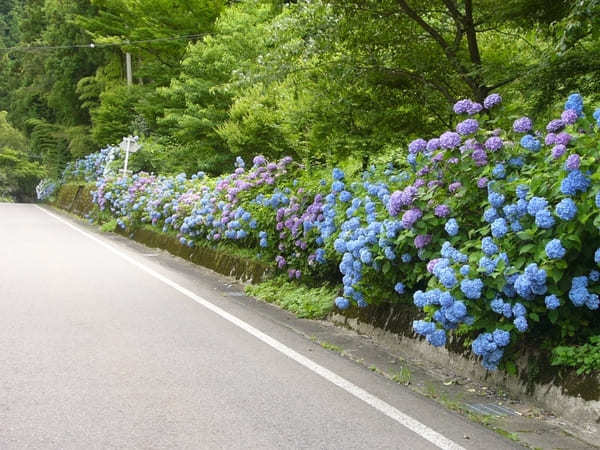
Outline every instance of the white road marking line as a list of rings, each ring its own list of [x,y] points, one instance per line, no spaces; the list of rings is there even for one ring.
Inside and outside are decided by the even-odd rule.
[[[33,205],[38,209],[99,244],[135,266],[228,321],[310,370],[324,378],[402,425],[438,447],[442,449],[464,450],[463,447],[389,404],[326,368],[309,359],[247,323],[187,289],[121,251],[112,245],[39,206]]]

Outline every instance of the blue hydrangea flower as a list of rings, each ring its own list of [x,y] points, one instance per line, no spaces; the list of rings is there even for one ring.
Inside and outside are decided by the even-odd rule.
[[[576,307],[580,307],[584,305],[589,295],[589,292],[586,287],[573,287],[569,292],[569,298]]]
[[[599,308],[600,304],[600,299],[598,295],[596,294],[590,294],[586,300],[585,304],[588,309],[592,310],[596,310]]]
[[[340,191],[339,197],[342,202],[349,202],[352,198],[352,194],[349,192],[345,190],[344,189],[341,193]]]
[[[469,275],[470,271],[470,266],[468,265],[463,265],[460,269],[460,274],[466,277]]]
[[[575,195],[579,192],[585,192],[589,188],[590,182],[589,178],[584,175],[581,171],[577,170],[573,170],[568,173],[566,178],[561,182],[561,193],[571,196]]]
[[[492,207],[497,208],[495,209],[501,208],[504,203],[505,199],[504,195],[501,194],[496,192],[491,191],[488,195],[488,199]]]
[[[439,273],[439,279],[442,284],[448,289],[450,289],[457,285],[457,280],[454,271],[450,268],[448,267],[444,269],[442,269]]]
[[[345,187],[343,182],[339,181],[334,181],[332,184],[332,188],[331,188],[333,192],[341,192],[344,188]]]
[[[350,305],[350,304],[349,300],[343,297],[337,297],[335,300],[335,304],[338,309],[343,310],[348,309]]]
[[[395,260],[396,256],[396,255],[391,247],[385,247],[384,250],[384,254],[387,259],[391,261]]]
[[[527,312],[525,307],[520,303],[515,303],[512,308],[513,315],[516,317],[520,317],[525,316]]]
[[[499,217],[497,210],[494,208],[489,208],[484,211],[484,213],[483,217],[486,222],[491,223]]]
[[[528,323],[525,317],[523,316],[519,316],[515,318],[513,322],[518,331],[523,333],[523,332],[527,331],[528,327]]]
[[[446,223],[444,227],[446,232],[451,236],[455,236],[457,233],[458,235],[459,227],[458,223],[454,218],[450,218]]]
[[[411,262],[412,258],[412,257],[409,253],[405,253],[401,255],[401,259],[403,263],[407,263]]]
[[[405,287],[403,283],[399,282],[394,286],[394,290],[399,294],[404,294],[405,290]]]
[[[416,320],[414,321],[413,322],[413,329],[416,333],[421,335],[426,336],[433,333],[436,329],[435,323],[427,321],[420,320]]]
[[[535,224],[542,229],[546,229],[550,228],[555,225],[555,220],[551,213],[548,209],[544,209],[537,212],[535,216]]]
[[[508,231],[508,227],[505,219],[503,218],[499,218],[495,220],[494,220],[491,225],[491,232],[493,237],[496,238],[502,238]]]
[[[479,263],[479,268],[484,271],[487,275],[491,275],[489,274],[493,273],[496,268],[496,261],[488,257],[484,256],[480,258]]]
[[[460,288],[464,295],[469,299],[479,299],[481,296],[481,292],[483,288],[483,284],[482,280],[478,279],[472,279],[474,280],[467,279],[461,280]]]
[[[560,301],[556,295],[553,294],[545,297],[545,304],[548,310],[553,310],[559,307],[560,305]]]
[[[511,157],[510,159],[509,157],[508,163],[509,167],[515,168],[519,168],[523,167],[525,163],[522,157]]]
[[[498,314],[502,314],[504,309],[504,301],[500,298],[496,298],[490,302],[490,304],[492,311]]]
[[[576,93],[570,95],[565,103],[564,108],[566,110],[568,109],[573,110],[579,115],[581,115],[583,111],[583,99],[580,94]]]
[[[520,145],[524,148],[530,151],[535,152],[539,151],[541,147],[541,144],[539,140],[533,136],[528,134],[528,135],[523,136],[520,141]]]
[[[516,188],[516,194],[517,198],[521,199],[525,199],[529,191],[529,187],[528,186],[523,184],[519,184]]]
[[[446,334],[444,330],[438,329],[433,332],[434,333],[428,334],[426,338],[429,343],[436,347],[441,347],[445,345],[446,341]]]
[[[600,248],[598,248],[595,252],[594,256],[594,260],[596,264],[600,265]]]
[[[494,168],[492,171],[492,176],[493,174],[494,178],[501,179],[505,178],[506,173],[504,165],[500,163],[498,163]]]
[[[527,213],[531,215],[532,216],[536,216],[537,212],[544,209],[548,206],[548,202],[545,198],[541,197],[534,197],[532,198],[531,198],[527,205]]]
[[[569,221],[573,219],[577,213],[577,207],[574,201],[569,198],[565,198],[558,203],[555,209],[556,214],[561,220]]]
[[[496,245],[491,237],[487,236],[482,239],[482,249],[484,253],[488,256],[492,256],[498,252],[498,246]]]
[[[510,333],[506,331],[498,329],[497,329],[492,333],[494,342],[500,347],[504,347],[508,345],[510,341]]]
[[[596,270],[591,270],[589,276],[588,274],[588,279],[593,282],[596,282],[600,280],[600,272]]]
[[[518,209],[516,204],[506,204],[502,209],[507,220],[512,221],[516,220],[519,216]]]
[[[562,245],[561,241],[558,239],[553,239],[548,242],[545,248],[546,255],[551,259],[562,259],[566,253],[566,249]]]
[[[341,169],[337,168],[334,168],[332,174],[334,180],[343,180],[344,178],[344,173]]]

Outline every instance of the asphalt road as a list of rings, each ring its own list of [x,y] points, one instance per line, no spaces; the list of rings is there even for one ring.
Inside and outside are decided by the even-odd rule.
[[[100,233],[53,210],[32,205],[0,204],[0,449],[190,448],[195,449],[284,449],[288,448],[345,449],[514,448],[516,444],[330,351],[291,331],[281,314],[272,314],[217,289],[225,278],[117,237]]]

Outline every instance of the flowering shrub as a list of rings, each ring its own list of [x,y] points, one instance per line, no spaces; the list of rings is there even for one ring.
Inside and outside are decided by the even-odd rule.
[[[121,157],[121,148],[114,146],[109,146],[97,152],[90,154],[85,157],[74,162],[69,162],[64,169],[61,182],[64,183],[76,179],[82,179],[89,182],[94,181],[102,177],[115,174],[115,164]]]
[[[582,341],[600,329],[598,317],[600,272],[594,270],[600,262],[600,194],[593,184],[600,176],[596,168],[600,111],[586,112],[580,95],[571,94],[558,117],[543,125],[526,116],[508,121],[504,129],[496,126],[503,121],[500,95],[492,94],[481,104],[464,99],[455,104],[454,113],[469,117],[458,121],[457,127],[429,140],[417,139],[409,143],[406,161],[368,170],[352,178],[336,167],[328,179],[317,182],[289,157],[273,163],[258,155],[249,168],[239,157],[234,172],[212,180],[200,172],[187,179],[185,174],[170,177],[139,173],[127,178],[105,176],[101,166],[111,159],[111,150],[106,149],[75,164],[69,173],[82,178],[98,180],[93,197],[99,208],[112,214],[121,228],[149,224],[167,232],[176,233],[181,243],[190,247],[202,242],[228,242],[253,249],[292,279],[335,276],[337,267],[342,286],[334,304],[340,309],[385,301],[410,301],[423,311],[423,318],[414,322],[413,329],[434,346],[444,346],[451,329],[469,336],[473,353],[481,357],[483,366],[491,370],[497,368],[505,353],[515,349],[525,335],[549,345]]]

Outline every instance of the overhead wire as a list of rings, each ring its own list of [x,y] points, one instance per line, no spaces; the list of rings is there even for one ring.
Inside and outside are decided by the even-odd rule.
[[[54,45],[36,45],[5,47],[0,47],[0,52],[20,52],[54,50],[66,49],[89,48],[104,48],[113,47],[134,46],[137,44],[144,44],[148,43],[181,40],[191,40],[206,36],[210,33],[203,33],[199,34],[195,34],[175,36],[169,37],[138,40],[124,40],[120,42],[108,43],[99,43],[91,42],[87,44]]]

